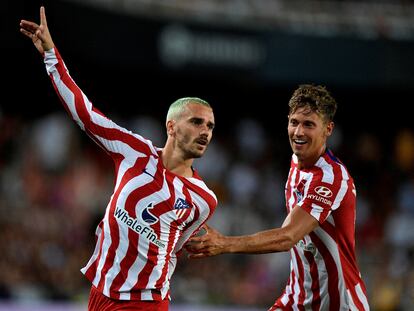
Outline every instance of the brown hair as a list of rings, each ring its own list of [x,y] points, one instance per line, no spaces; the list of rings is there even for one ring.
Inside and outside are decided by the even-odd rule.
[[[316,112],[323,118],[325,122],[333,121],[337,108],[337,102],[331,95],[325,86],[309,84],[302,84],[295,90],[289,102],[289,116],[293,113],[299,108],[306,107],[310,109],[310,112]]]

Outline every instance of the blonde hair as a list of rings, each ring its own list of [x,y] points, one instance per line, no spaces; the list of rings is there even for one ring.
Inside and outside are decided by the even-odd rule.
[[[178,99],[171,104],[167,113],[167,117],[166,119],[167,121],[175,119],[176,120],[180,118],[184,110],[187,105],[193,103],[203,105],[211,108],[210,104],[204,100],[196,97],[186,97]]]

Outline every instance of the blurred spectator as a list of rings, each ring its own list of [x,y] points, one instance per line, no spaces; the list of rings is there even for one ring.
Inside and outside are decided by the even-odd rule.
[[[2,115],[0,137],[0,277],[0,299],[24,301],[42,300],[85,301],[90,287],[79,271],[86,261],[93,247],[91,239],[99,215],[112,190],[112,176],[104,168],[109,165],[107,156],[81,135],[67,127],[65,118],[56,113],[25,123],[12,116]],[[409,310],[414,304],[414,181],[413,175],[414,151],[413,131],[403,129],[396,132],[395,140],[386,144],[374,134],[360,133],[350,139],[340,135],[334,145],[344,150],[359,185],[357,192],[357,248],[359,261],[367,283],[368,293],[376,310]],[[210,223],[227,234],[251,233],[260,228],[270,228],[279,225],[285,214],[284,199],[284,181],[288,172],[282,170],[289,158],[289,148],[282,148],[267,138],[268,133],[253,119],[243,119],[235,133],[218,132],[203,160],[194,164],[218,195],[220,204]],[[214,304],[265,307],[273,303],[274,294],[282,291],[287,276],[288,254],[271,254],[259,256],[226,256],[196,261],[186,261],[184,253],[177,269],[172,295],[174,303]],[[138,119],[132,117],[124,122],[136,125],[141,133],[145,127],[151,137],[165,121],[146,117]],[[242,151],[255,149],[247,154]]]

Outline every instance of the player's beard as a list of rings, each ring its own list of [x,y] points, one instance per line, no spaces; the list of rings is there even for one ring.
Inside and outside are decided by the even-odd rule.
[[[197,139],[193,139],[187,135],[183,135],[178,141],[177,143],[177,147],[182,151],[184,159],[198,158],[202,157],[205,151],[207,146],[206,146],[201,150],[199,150],[197,146],[198,146]]]
[[[197,149],[197,143],[193,141],[193,142],[187,144],[181,147],[182,152],[183,150],[184,158],[190,159],[188,158],[201,158],[203,155],[206,149],[200,150]]]

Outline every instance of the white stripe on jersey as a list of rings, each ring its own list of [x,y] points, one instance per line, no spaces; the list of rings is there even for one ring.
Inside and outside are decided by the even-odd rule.
[[[304,269],[305,265],[309,268],[304,270],[304,279],[303,284],[304,282],[304,288],[312,288],[312,279],[310,276],[310,263],[307,259],[303,251],[301,250],[297,247],[298,251],[298,253],[302,261]],[[309,292],[305,292],[304,306],[305,305],[310,305],[312,301],[313,297],[313,293],[314,292],[310,291]],[[304,238],[306,246],[307,245],[313,242],[311,240],[307,234]]]
[[[315,165],[316,166],[322,169],[323,174],[322,178],[322,182],[324,182],[329,184],[333,184],[334,180],[334,176],[333,169],[332,165],[327,162],[323,157],[320,157],[320,158]]]
[[[138,242],[138,251],[139,253],[136,258],[135,261],[129,269],[127,278],[120,288],[120,292],[128,291],[129,292],[137,282],[139,274],[145,265],[146,262],[140,258],[148,258],[149,240],[144,238],[139,237]],[[135,209],[137,217],[135,218],[142,223],[139,206],[146,206],[152,202],[154,206],[155,205],[165,200],[160,194],[165,192],[169,193],[168,187],[164,174],[163,183],[163,187],[159,191],[154,193],[147,197],[143,198],[136,203]],[[139,175],[148,178],[148,183],[154,179],[147,174]],[[125,240],[128,240],[128,232],[129,228],[125,226],[126,234]],[[134,190],[138,187],[135,186],[130,189]],[[159,254],[163,252],[160,247]],[[145,290],[140,293],[144,295]],[[125,244],[128,248],[128,243],[122,243]],[[148,165],[146,166],[150,168],[152,166]],[[117,275],[113,275],[112,279],[113,278]],[[127,188],[127,185],[124,186]],[[152,300],[152,297],[149,299]],[[139,185],[142,186],[143,184]]]
[[[335,226],[335,223],[334,218],[333,218],[331,213],[328,214],[330,215],[326,218],[325,222],[328,222],[334,226]]]
[[[331,237],[322,227],[318,226],[313,232],[318,236],[326,247],[334,261],[337,269],[338,275],[338,288],[340,299],[340,305],[343,310],[349,310],[349,305],[348,296],[346,290],[346,286],[344,282],[345,279],[343,273],[340,256],[337,243]],[[325,283],[327,287],[327,282],[325,282]],[[321,257],[321,261],[323,260]],[[330,276],[325,276],[328,277]]]
[[[209,205],[207,203],[201,196],[194,192],[189,189],[190,190],[188,190],[194,204],[196,204],[199,208],[199,214],[200,214],[197,220],[191,226],[186,228],[182,235],[179,239],[175,247],[175,252],[179,251],[195,231],[200,227],[202,223],[206,220],[210,213]],[[194,216],[194,212],[190,217],[192,218],[187,221],[191,221]]]
[[[335,199],[332,206],[332,210],[333,210],[337,209],[340,205],[348,189],[348,183],[349,177],[343,165],[340,165],[342,176],[341,186]]]
[[[166,279],[166,282],[171,279],[172,276],[175,270],[177,262],[177,258],[176,253],[173,252],[171,255],[168,265],[168,271]],[[166,295],[169,289],[168,287],[164,287],[161,289],[162,297],[164,297]],[[176,235],[174,241],[176,242],[178,239],[178,231]]]
[[[155,288],[155,284],[162,274],[162,269],[165,263],[165,257],[167,254],[167,247],[158,249],[157,259],[157,263],[152,270],[149,277],[149,280],[146,287],[149,288]],[[149,197],[153,197],[154,204],[155,205],[159,203],[163,202],[167,200],[171,197],[166,179],[165,172],[167,171],[163,170],[163,187],[159,191],[154,193]],[[176,219],[169,217],[170,222],[166,222],[162,221],[160,223],[160,234],[159,239],[163,241],[169,241],[170,228],[171,222]],[[165,194],[168,193],[169,197],[165,198]],[[161,239],[163,237],[166,239],[164,240]],[[155,199],[159,199],[156,202]]]
[[[44,62],[46,66],[46,69],[47,73],[52,73],[53,71],[57,71],[56,67],[55,67],[58,63],[58,61],[55,52],[55,48],[53,48],[45,52],[45,55]],[[67,70],[65,64],[63,64],[65,69]]]
[[[130,289],[136,284],[139,274],[145,266],[146,262],[139,257],[143,256],[144,258],[148,257],[149,244],[149,240],[143,238],[139,238],[139,253],[134,262],[129,269],[127,277],[124,283],[120,288],[119,291],[121,295],[119,298],[129,300],[130,298]]]
[[[183,182],[178,178],[174,178],[173,183],[175,192],[174,195],[175,199],[174,205],[177,201],[177,199],[186,199],[183,197],[181,197],[183,192]],[[175,209],[175,204],[173,208],[173,210],[176,216],[176,219],[178,219],[186,212],[186,208],[179,209]]]
[[[165,229],[167,225],[177,219],[174,212],[163,214],[159,229],[156,234],[173,248],[158,247],[157,252],[158,260],[156,264],[147,261],[150,240],[143,238],[138,239],[138,257],[127,259],[135,262],[122,272],[120,263],[127,256],[129,227],[127,223],[116,222],[116,215],[110,215],[112,209],[123,209],[129,195],[134,192],[135,205],[138,222],[141,218],[141,210],[137,207],[164,201],[167,207],[171,196],[169,191],[170,179],[166,180],[166,171],[157,166],[158,161],[158,153],[161,149],[153,146],[152,142],[119,126],[94,109],[92,104],[71,78],[63,61],[60,57],[57,48],[46,52],[44,60],[50,77],[62,102],[72,119],[84,130],[102,147],[110,154],[115,162],[117,170],[116,183],[103,219],[96,232],[97,240],[95,251],[88,263],[81,271],[90,279],[95,286],[103,285],[103,294],[116,299],[131,299],[130,291],[137,283],[137,277],[147,263],[155,270],[149,277],[149,284],[141,284],[142,299],[154,299],[150,293],[151,286],[159,281],[164,284],[160,288],[163,300],[169,292],[169,280],[175,268],[177,259],[174,252],[178,243],[180,249],[183,244],[199,226],[206,221],[211,214],[210,208],[214,210],[217,204],[217,197],[205,184],[202,180],[195,178],[187,178],[188,182],[202,189],[196,194],[187,188],[194,188],[185,184],[181,188],[181,192],[189,191],[193,201],[197,203],[196,207],[192,209],[184,224],[180,226],[174,235],[170,236],[169,228]],[[145,173],[138,172],[142,177],[125,176],[129,169],[139,164],[144,165],[146,159],[140,160],[141,157],[149,157]],[[162,189],[158,191],[158,184],[148,184],[156,174],[163,175]],[[144,198],[134,190],[146,185],[148,190],[156,192]],[[122,274],[126,279],[124,284],[112,284]],[[185,227],[200,212],[200,218],[189,228]],[[114,262],[107,262],[108,253],[116,257]],[[120,240],[112,241],[111,233],[114,237],[119,234]],[[111,287],[121,288],[116,292],[110,292]],[[165,278],[160,279],[163,268],[166,273]],[[116,153],[123,157],[112,156]],[[167,256],[171,259],[166,264]],[[184,197],[182,193],[176,197]],[[101,271],[105,267],[108,271]],[[180,235],[185,236],[180,240]]]
[[[327,272],[327,268],[323,259],[315,259],[315,261],[317,265],[318,272],[319,290],[319,296],[321,300],[321,305],[320,310],[327,310],[330,303],[330,296],[326,293],[330,292],[328,290],[328,284],[327,280],[329,276]],[[321,254],[318,255],[321,256]]]
[[[291,190],[290,197],[288,203],[289,208],[289,212],[294,208],[295,198],[294,194],[295,186],[296,177],[297,171],[295,168],[294,171],[292,173],[290,183]]]
[[[296,164],[298,164],[298,159],[296,155],[294,154],[293,153],[292,158],[293,162]]]
[[[311,214],[316,220],[320,221],[320,216],[324,210],[323,209],[322,207],[313,203],[312,202],[311,207],[312,207]]]
[[[141,198],[136,204],[135,208],[136,214],[138,219],[141,219],[141,214],[140,216],[142,206],[148,206],[152,201],[154,206],[155,205],[156,205],[167,200],[171,197],[171,194],[169,190],[167,181],[166,180],[165,171],[164,169],[163,176],[163,181],[162,188],[146,197]],[[154,179],[150,176],[145,174],[146,176],[150,178],[150,182]]]
[[[313,173],[305,173],[299,170],[301,178],[305,178],[306,176],[306,181],[304,189],[303,198],[304,199],[305,199],[309,190],[310,185],[313,178]]]
[[[299,295],[301,291],[299,285],[299,280],[300,276],[298,267],[298,263],[295,256],[293,259],[294,266],[293,266],[295,270],[295,284],[293,290],[293,302],[294,300],[293,306],[294,310],[298,310]]]
[[[281,297],[281,301],[284,306],[289,302],[289,295],[291,295],[292,291],[292,285],[296,280],[293,279],[293,275],[294,274],[290,273],[289,282],[289,286],[286,287],[283,296]],[[291,270],[292,270],[294,266],[293,261],[294,256],[295,256],[293,248],[290,250],[291,262]]]
[[[364,293],[361,287],[361,285],[359,282],[355,287],[355,292],[356,292],[359,299],[363,305],[365,311],[369,311],[370,310],[366,295]]]
[[[349,289],[348,288],[347,292],[350,304],[350,311],[359,311],[353,300],[352,295]]]
[[[100,227],[98,226],[95,233],[97,241],[96,240],[95,248],[93,254],[90,259],[86,266],[80,270],[84,275],[86,272],[93,263],[94,263],[98,256],[100,248],[100,246],[102,238],[102,231]]]
[[[118,247],[115,252],[115,257],[116,259],[106,275],[105,283],[104,288],[104,292],[108,292],[109,296],[109,290],[115,277],[119,274],[120,270],[120,265],[126,254],[129,246],[129,244],[125,243],[119,243]],[[147,184],[153,180],[149,175],[142,174],[130,180],[125,184],[124,189],[128,189],[128,188],[132,191],[136,189],[137,185],[143,185]],[[120,240],[129,240],[128,233],[130,229],[126,226],[118,226],[118,232]],[[126,200],[128,197],[128,195],[123,195],[118,197],[118,201],[114,203],[117,209],[125,206]],[[137,219],[141,219],[138,216]]]
[[[120,141],[117,141],[118,149],[123,150],[124,159],[121,161],[118,170],[117,176],[116,183],[114,188],[117,189],[124,176],[125,172],[132,167],[135,163],[136,159],[140,158],[141,157],[145,157],[146,155],[133,149],[129,145],[124,143]],[[112,152],[118,152],[117,150],[110,148],[111,145],[108,140],[107,140],[103,138],[98,138],[101,143],[105,146],[108,147],[107,149]]]
[[[163,267],[165,266],[166,262],[165,263],[166,257],[166,248],[162,249],[159,249],[159,251],[157,255],[157,263],[152,270],[150,274],[148,282],[146,286],[148,288],[155,288],[156,283],[159,279],[161,276],[163,272]],[[169,241],[168,237],[170,233],[170,223],[161,222],[160,225],[160,231],[161,233],[159,238],[163,241]],[[166,279],[163,285],[168,285],[169,280],[167,279]]]
[[[95,279],[91,282],[97,287],[101,277],[101,272],[105,262],[105,260],[107,257],[108,251],[110,246],[112,242],[110,228],[108,221],[108,218],[110,210],[109,205],[107,209],[106,209],[104,218],[103,223],[103,240],[101,254],[97,267],[98,274],[97,272],[95,275]],[[109,296],[109,291],[107,292],[104,291],[103,294]]]
[[[85,129],[84,125],[77,113],[77,111],[75,105],[75,96],[73,92],[64,84],[56,67],[54,67],[48,70],[48,71],[52,76],[55,83],[58,89],[58,91],[60,95],[64,101],[67,107],[71,114],[72,119],[75,121],[82,130],[86,130]],[[56,64],[58,63],[56,58]]]
[[[208,188],[204,182],[204,181],[201,180],[196,178],[188,178],[189,181],[194,184],[201,188],[209,194],[217,201],[217,198],[214,192]],[[205,202],[204,199],[203,201]]]
[[[304,203],[300,193],[296,201],[296,187],[302,192],[304,198],[308,197],[309,190],[321,184],[332,185],[334,194],[332,205],[322,209],[323,204],[316,201],[307,201],[306,209],[318,221],[323,217],[326,225],[333,226],[333,236],[323,224],[313,230],[323,247],[314,254],[314,259],[310,258],[300,243],[295,246],[295,251],[291,251],[291,268],[290,279],[284,293],[278,300],[279,305],[288,305],[294,310],[303,307],[307,310],[311,309],[312,301],[319,295],[320,301],[320,310],[326,310],[334,304],[340,305],[339,309],[348,311],[352,304],[351,300],[358,305],[360,298],[368,308],[368,304],[361,279],[359,287],[359,295],[357,299],[355,292],[349,293],[346,287],[345,273],[352,275],[354,270],[346,264],[342,265],[343,261],[349,260],[351,265],[354,264],[354,257],[349,257],[340,252],[340,247],[348,247],[353,245],[354,237],[346,234],[352,234],[353,223],[349,222],[349,216],[342,219],[334,219],[335,213],[331,213],[340,206],[344,206],[343,212],[347,215],[354,215],[355,209],[353,197],[348,197],[352,178],[342,164],[332,160],[327,153],[318,160],[316,167],[303,172],[297,168],[297,158],[294,154],[286,184],[285,192],[288,214],[297,205],[304,207]],[[329,284],[333,286],[332,290],[338,290],[338,298],[329,295]],[[312,275],[310,271],[311,263],[317,265],[317,275]],[[338,280],[333,284],[328,279],[332,278],[331,271],[333,275],[338,274]],[[308,235],[303,238],[306,246],[313,237],[313,235]],[[314,281],[319,281],[319,288],[311,289]],[[338,221],[344,229],[340,229],[335,226]],[[303,270],[303,278],[298,272]],[[319,280],[315,280],[311,278],[316,276]],[[299,304],[299,300],[303,300],[303,304]],[[348,284],[352,289],[354,285]],[[341,237],[345,238],[344,242]]]
[[[57,58],[54,51],[45,52],[45,60],[47,72],[51,74],[56,85],[59,93],[67,106],[73,119],[79,126],[83,130],[85,130],[85,126],[77,112],[75,100],[75,95],[70,88],[67,87],[62,80],[58,71],[55,66],[58,62]],[[149,147],[153,154],[157,155],[157,149],[153,146],[151,142],[141,136],[123,128],[104,116],[93,111],[93,106],[85,94],[79,89],[82,95],[82,97],[90,119],[94,124],[107,129],[116,129],[122,132],[135,137]],[[119,141],[111,140],[105,140],[106,144],[103,145],[108,149],[125,155],[129,153],[126,152],[113,147],[118,146]],[[100,136],[93,135],[98,138]],[[125,147],[125,144],[120,145]],[[67,70],[66,66],[63,67]],[[72,81],[74,80],[69,76]]]

